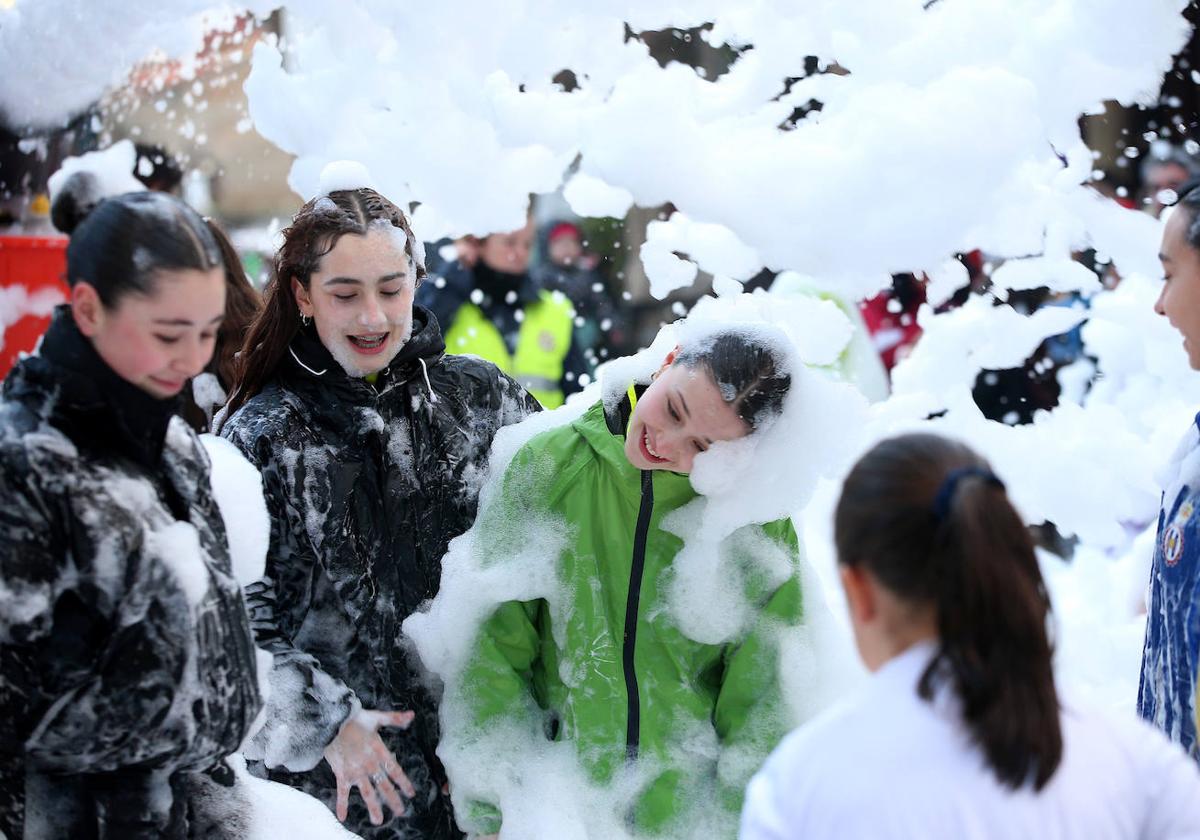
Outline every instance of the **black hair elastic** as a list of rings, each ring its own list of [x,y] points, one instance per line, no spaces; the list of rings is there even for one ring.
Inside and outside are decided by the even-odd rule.
[[[935,517],[940,521],[944,521],[948,515],[950,506],[958,487],[959,482],[965,477],[977,477],[1003,490],[1006,485],[989,469],[977,466],[969,466],[951,470],[944,478],[935,496],[933,510]]]

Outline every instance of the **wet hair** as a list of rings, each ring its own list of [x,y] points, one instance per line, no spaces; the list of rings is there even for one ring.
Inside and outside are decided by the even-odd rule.
[[[239,256],[226,235],[212,219],[205,218],[205,222],[221,252],[224,265],[226,292],[225,315],[217,334],[213,359],[217,376],[221,385],[227,392],[238,379],[238,363],[240,351],[246,335],[262,306],[261,296],[249,281]]]
[[[961,701],[963,718],[973,741],[981,748],[991,769],[1002,785],[1016,790],[1030,783],[1041,791],[1062,761],[1063,741],[1052,668],[1052,646],[1047,625],[1052,612],[1050,601],[1038,566],[1030,534],[985,460],[964,445],[932,434],[909,434],[880,442],[858,461],[847,477],[835,512],[835,540],[840,564],[869,571],[879,583],[907,604],[935,609],[938,637],[937,653],[919,680],[919,695],[929,701],[939,685],[949,681]]]
[[[401,209],[372,189],[361,188],[353,190],[339,190],[310,200],[298,211],[289,227],[282,231],[283,243],[276,257],[271,278],[264,291],[263,307],[249,329],[243,346],[239,377],[224,416],[230,417],[251,398],[261,391],[274,375],[301,325],[301,316],[292,288],[293,278],[308,290],[313,274],[319,270],[321,259],[333,249],[340,238],[347,234],[364,236],[378,224],[402,229],[406,236],[405,252],[410,262],[410,272],[418,285],[425,276],[423,253],[413,233],[406,217]]]
[[[1192,248],[1200,250],[1200,177],[1191,179],[1180,186],[1177,199],[1171,206],[1178,208],[1175,212],[1186,212],[1188,216],[1188,223],[1184,238]]]
[[[110,310],[127,294],[153,294],[158,271],[191,269],[207,271],[223,264],[220,248],[202,218],[182,201],[164,193],[136,192],[100,199],[94,174],[78,171],[67,179],[52,207],[52,221],[57,228],[70,236],[67,252],[67,282],[71,287],[85,281],[95,288],[103,305]]]
[[[767,418],[778,415],[782,410],[783,401],[791,386],[791,376],[784,368],[776,350],[762,338],[746,332],[729,331],[681,347],[674,362],[690,368],[706,370],[712,377],[725,403],[731,406],[752,432],[758,429]]]

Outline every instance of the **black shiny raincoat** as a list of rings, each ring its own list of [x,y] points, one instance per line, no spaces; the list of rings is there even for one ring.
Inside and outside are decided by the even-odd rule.
[[[295,785],[334,806],[336,781],[322,753],[357,704],[366,709],[415,711],[417,719],[408,730],[383,729],[380,734],[418,790],[407,816],[372,827],[356,790],[346,827],[370,839],[458,837],[436,749],[438,738],[436,689],[430,685],[400,629],[403,620],[437,592],[447,543],[472,525],[490,445],[497,430],[539,409],[536,402],[492,364],[472,357],[446,355],[438,323],[427,310],[415,306],[412,338],[373,383],[347,375],[308,327],[295,338],[275,378],[222,426],[220,431],[260,468],[272,526],[265,578],[246,589],[258,644],[276,655],[266,727],[254,738],[248,755],[263,759],[273,779]]]
[[[11,839],[228,837],[220,827],[199,828],[189,805],[190,789],[233,774],[220,761],[238,748],[260,707],[252,639],[240,589],[232,576],[225,527],[210,489],[209,460],[195,434],[175,414],[176,401],[154,399],[107,368],[64,307],[57,312],[38,355],[21,360],[5,381],[0,407],[0,831]]]

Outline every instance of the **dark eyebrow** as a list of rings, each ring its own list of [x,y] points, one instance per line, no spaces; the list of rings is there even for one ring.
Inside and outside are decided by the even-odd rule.
[[[363,285],[363,281],[356,278],[338,276],[325,281],[322,286],[347,285],[352,285],[356,286]],[[400,271],[381,276],[377,281],[377,284],[383,284],[394,280],[406,278],[407,274],[405,271]]]
[[[190,327],[196,323],[192,320],[180,318],[174,319],[156,319],[152,322],[157,325],[168,326]],[[220,322],[225,318],[223,314],[215,317],[209,321],[207,325],[214,325]]]

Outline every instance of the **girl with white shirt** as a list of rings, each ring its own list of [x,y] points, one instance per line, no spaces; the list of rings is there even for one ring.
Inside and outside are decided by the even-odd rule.
[[[988,464],[966,446],[934,435],[914,434],[883,441],[865,455],[847,477],[834,519],[840,573],[860,656],[874,675],[863,692],[788,736],[749,785],[740,829],[743,840],[908,839],[1123,840],[1130,838],[1200,838],[1200,773],[1178,748],[1137,718],[1116,719],[1059,699],[1052,672],[1052,646],[1046,629],[1052,610],[1027,530]]]

